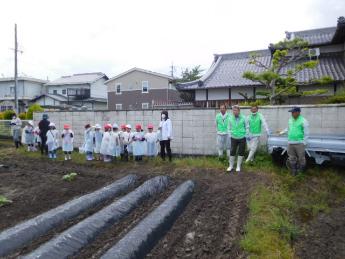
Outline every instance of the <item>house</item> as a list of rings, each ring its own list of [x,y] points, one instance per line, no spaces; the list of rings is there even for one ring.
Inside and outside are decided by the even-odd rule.
[[[177,84],[177,89],[191,94],[194,98],[194,105],[202,107],[218,107],[220,103],[235,104],[245,100],[244,96],[249,97],[252,99],[263,98],[262,96],[257,96],[257,92],[264,89],[262,84],[243,78],[243,72],[248,71],[259,72],[261,68],[249,63],[250,54],[256,52],[261,56],[260,61],[267,65],[271,62],[272,49],[268,48],[269,49],[236,53],[214,55],[214,61],[206,74],[198,80],[190,82]],[[303,31],[289,32],[286,33],[286,38],[290,39],[298,37],[308,41],[310,49],[310,55],[306,59],[312,58],[319,60],[319,65],[313,69],[306,69],[297,74],[298,87],[298,91],[304,91],[316,89],[325,89],[328,91],[322,96],[306,96],[298,98],[289,98],[288,102],[292,104],[299,103],[314,103],[345,88],[345,18],[340,16],[336,27],[323,28]],[[318,79],[324,76],[330,76],[335,81],[328,85],[316,86],[310,83],[311,79]]]
[[[75,74],[68,76],[63,76],[55,80],[45,84],[45,93],[39,96],[32,101],[40,104],[44,107],[56,108],[67,107],[76,107],[97,110],[107,109],[107,89],[105,83],[109,78],[103,73],[97,72],[95,73],[89,73]]]
[[[34,78],[26,77],[18,77],[17,94],[18,100],[18,104],[19,112],[25,112],[31,100],[44,93],[44,85],[49,81]],[[0,111],[9,110],[13,110],[15,107],[15,82],[13,77],[8,78],[0,78]]]
[[[112,110],[151,109],[157,104],[178,102],[180,99],[178,92],[173,84],[174,79],[170,76],[146,70],[138,68],[133,68],[127,71],[109,79],[105,83],[107,87],[108,95],[108,109]]]

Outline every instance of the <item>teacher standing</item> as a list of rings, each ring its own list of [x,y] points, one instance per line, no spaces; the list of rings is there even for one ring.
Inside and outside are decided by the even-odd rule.
[[[168,116],[168,112],[165,110],[161,112],[161,119],[158,130],[159,129],[161,134],[160,143],[161,150],[160,151],[160,155],[163,160],[165,160],[167,154],[170,162],[172,159],[172,155],[171,150],[170,143],[172,139],[172,123],[169,117]]]

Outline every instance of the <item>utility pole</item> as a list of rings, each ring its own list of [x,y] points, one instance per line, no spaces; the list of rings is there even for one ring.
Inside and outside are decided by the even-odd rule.
[[[14,78],[15,84],[14,88],[15,98],[15,110],[17,114],[19,113],[18,100],[17,90],[18,82],[18,77],[17,58],[18,49],[17,34],[17,24],[15,24],[15,42],[14,55],[15,59],[14,64],[15,64],[14,71]]]

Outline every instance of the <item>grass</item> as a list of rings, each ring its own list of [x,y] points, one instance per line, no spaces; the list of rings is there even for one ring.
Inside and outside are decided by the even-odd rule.
[[[5,197],[6,196],[0,195],[0,207],[2,207],[10,204],[11,203],[13,202]]]
[[[296,177],[292,177],[285,168],[274,165],[266,154],[259,154],[255,162],[248,166],[246,170],[264,172],[270,180],[268,185],[259,185],[252,194],[249,201],[249,216],[245,228],[245,234],[240,243],[242,247],[248,254],[250,258],[294,258],[294,243],[299,235],[303,235],[303,230],[307,227],[309,222],[322,212],[327,213],[331,212],[332,208],[338,206],[345,198],[345,179],[341,169],[316,166],[311,167],[303,174]]]

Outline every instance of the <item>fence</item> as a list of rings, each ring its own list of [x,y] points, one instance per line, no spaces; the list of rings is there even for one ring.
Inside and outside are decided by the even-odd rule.
[[[11,122],[11,120],[0,120],[0,138],[11,138],[12,136],[12,129],[10,124]],[[23,128],[27,125],[28,121],[29,120],[22,120],[22,128]]]
[[[215,117],[219,109],[174,109],[169,111],[169,116],[173,123],[173,140],[171,144],[174,153],[188,155],[186,154],[199,155],[209,155],[216,154],[216,136]],[[88,123],[94,124],[98,123],[102,125],[109,122],[121,124],[123,123],[132,124],[141,123],[145,128],[148,123],[153,123],[156,130],[158,126],[160,117],[160,111],[156,110],[138,110],[136,111],[105,111],[47,112],[51,121],[54,122],[59,130],[63,129],[63,124],[67,123],[71,125],[75,135],[75,147],[81,146],[83,139],[83,133],[84,125]],[[345,134],[345,105],[302,105],[302,114],[310,122],[310,130],[312,134]],[[286,128],[288,120],[290,116],[289,110],[292,106],[264,106],[259,110],[265,117],[272,132]],[[43,113],[34,113],[34,119],[36,125],[41,118]],[[249,115],[249,107],[244,107],[240,110],[244,115]],[[261,138],[261,144],[266,144],[266,135]]]

